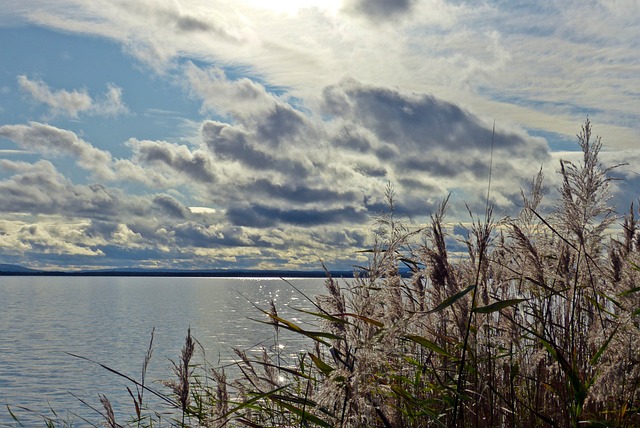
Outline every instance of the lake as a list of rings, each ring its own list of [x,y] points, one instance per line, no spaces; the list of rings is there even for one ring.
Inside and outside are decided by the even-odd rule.
[[[113,404],[119,422],[124,422],[134,410],[125,386],[134,387],[124,379],[95,364],[73,357],[67,353],[80,355],[104,364],[138,380],[152,331],[155,327],[153,356],[148,368],[147,380],[167,379],[172,377],[170,358],[177,361],[188,327],[204,349],[206,359],[215,365],[228,363],[233,359],[232,347],[250,350],[274,346],[275,334],[272,327],[250,319],[267,319],[253,305],[268,309],[269,300],[273,299],[280,314],[304,324],[308,319],[292,308],[311,309],[312,305],[286,281],[279,279],[152,277],[54,277],[5,276],[0,279],[0,426],[15,426],[5,406],[10,406],[27,426],[43,425],[42,419],[21,409],[22,406],[52,417],[51,409],[80,426],[86,425],[74,413],[93,421],[100,421],[99,416],[78,398],[101,410],[98,394],[105,394]],[[324,291],[324,279],[287,279],[310,298]],[[283,353],[298,354],[308,343],[281,334],[279,345]],[[154,387],[164,389],[157,382]]]

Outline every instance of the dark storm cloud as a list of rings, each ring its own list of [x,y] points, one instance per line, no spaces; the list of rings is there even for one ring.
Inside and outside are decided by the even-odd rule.
[[[117,231],[118,225],[116,222],[111,219],[105,220],[97,219],[93,219],[87,227],[82,231],[85,235],[93,238],[100,237],[106,237],[110,236]]]
[[[406,159],[399,163],[400,167],[415,171],[420,171],[440,177],[454,177],[459,175],[463,170],[464,165],[458,160],[454,162],[451,162],[452,159],[434,158],[435,157],[423,158],[414,157],[412,158]]]
[[[397,193],[394,199],[393,212],[398,218],[412,219],[418,216],[425,216],[430,214],[436,210],[439,200],[432,197],[443,194],[440,189],[432,190],[431,186],[423,186],[418,189],[414,188],[413,193],[409,188],[395,186],[396,189],[402,189],[402,194]],[[386,216],[390,213],[390,208],[387,200],[365,198],[364,204],[369,220],[371,224],[375,223],[376,219]],[[426,195],[432,196],[427,200]]]
[[[491,161],[486,153],[473,152],[463,155],[450,153],[443,151],[438,151],[428,158],[409,158],[401,161],[397,164],[405,170],[443,178],[455,178],[460,176],[469,174],[475,178],[481,180],[487,178],[489,174],[491,165]],[[494,159],[493,166],[499,171],[502,176],[511,176],[517,173],[511,164],[503,159]]]
[[[368,165],[361,163],[354,165],[354,170],[361,174],[365,176],[380,178],[383,178],[387,176],[387,169],[384,167],[372,165]]]
[[[190,32],[193,31],[201,31],[206,32],[218,29],[211,25],[211,24],[193,16],[189,16],[183,15],[175,18],[176,26],[179,30]]]
[[[184,243],[190,246],[201,247],[209,247],[215,244],[225,236],[218,231],[207,227],[203,224],[191,222],[187,222],[175,226],[171,228],[174,235],[181,243]],[[234,245],[238,245],[237,241]]]

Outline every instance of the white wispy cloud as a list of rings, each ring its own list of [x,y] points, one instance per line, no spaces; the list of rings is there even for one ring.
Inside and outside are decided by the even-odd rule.
[[[147,1],[113,2],[105,6],[86,2],[76,8],[38,4],[26,15],[30,21],[70,31],[99,34],[119,41],[141,60],[159,70],[172,66],[179,57],[189,57],[217,63],[222,66],[239,65],[263,77],[269,84],[290,89],[293,94],[311,94],[348,76],[364,82],[431,93],[459,102],[486,116],[528,128],[549,130],[568,135],[586,114],[596,114],[620,147],[631,146],[630,138],[638,138],[638,96],[632,88],[640,86],[638,69],[640,54],[636,41],[640,35],[640,23],[634,10],[638,2],[570,2],[544,4],[449,2],[441,0],[392,2],[384,0],[353,0],[341,2],[307,2],[292,8],[275,1],[274,6],[247,1],[236,2],[188,0],[177,2]]]

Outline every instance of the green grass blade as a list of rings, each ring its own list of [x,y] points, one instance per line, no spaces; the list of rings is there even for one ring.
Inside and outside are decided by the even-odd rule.
[[[277,400],[278,404],[297,415],[304,421],[308,421],[314,424],[327,428],[331,428],[334,426],[329,423],[312,414],[311,414],[304,410],[280,400]]]
[[[476,288],[476,284],[469,286],[463,290],[450,297],[446,299],[433,309],[428,311],[427,313],[432,313],[440,311],[450,306],[470,292]]]
[[[327,376],[335,369],[329,365],[323,361],[323,360],[316,356],[311,353],[307,354],[310,356],[313,362],[320,371]]]
[[[299,312],[303,313],[324,319],[328,321],[338,323],[345,324],[349,324],[348,321],[347,321],[343,319],[337,317],[346,314],[341,314],[333,315],[315,312],[302,309],[295,308],[291,308]]]
[[[343,314],[339,314],[336,316],[343,316],[355,318],[375,326],[379,328],[383,328],[384,324],[383,323],[373,319],[358,314],[352,313],[345,313]]]
[[[6,405],[8,412],[12,419],[22,427],[24,426],[19,420],[15,414],[12,411],[9,405]]]
[[[511,299],[499,301],[489,305],[480,307],[476,307],[471,311],[477,313],[486,314],[491,313],[499,311],[508,307],[514,306],[526,300],[521,298],[519,299]]]
[[[594,355],[590,361],[591,365],[596,365],[599,361],[602,355],[603,354],[618,330],[619,324],[612,332],[605,342],[598,350],[595,355]]]
[[[270,391],[258,394],[253,397],[245,402],[242,403],[230,410],[224,415],[219,419],[225,419],[231,415],[243,409],[252,405],[261,399],[268,398],[273,395],[288,387],[285,385]]]
[[[296,324],[278,316],[267,311],[260,309],[260,310],[278,323],[278,326],[290,331],[304,335],[312,339],[330,347],[329,343],[320,338],[335,340],[343,340],[343,338],[339,336],[329,333],[318,331],[309,331],[302,328]],[[267,324],[274,325],[270,322],[258,321]]]
[[[421,336],[415,335],[406,335],[405,338],[410,340],[420,345],[425,348],[437,353],[448,358],[453,358],[453,356],[446,351],[435,343]]]
[[[640,287],[635,287],[628,290],[626,290],[618,294],[619,297],[624,297],[635,293],[640,291]]]
[[[567,377],[568,377],[569,381],[573,388],[573,393],[575,402],[580,408],[583,405],[588,394],[588,387],[581,381],[579,373],[572,366],[564,357],[557,347],[546,341],[547,340],[540,339],[542,344],[553,358],[559,363],[560,367]]]
[[[252,363],[260,365],[264,367],[270,367],[287,373],[293,375],[291,376],[299,377],[310,380],[314,379],[312,377],[304,373],[297,370],[280,365],[266,362],[259,360],[251,360]]]
[[[426,403],[422,400],[416,397],[409,392],[397,385],[390,386],[394,394],[404,401],[410,404],[412,407],[417,408],[420,413],[420,416],[427,416],[438,426],[443,428],[446,426],[439,420],[439,416],[434,410],[430,408],[425,406]]]

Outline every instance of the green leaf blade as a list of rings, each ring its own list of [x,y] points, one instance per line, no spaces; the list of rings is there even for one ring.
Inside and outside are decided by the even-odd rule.
[[[435,343],[421,336],[413,335],[406,335],[405,338],[414,342],[420,345],[426,349],[428,349],[441,355],[450,358],[454,357],[444,349]]]
[[[476,284],[469,286],[463,290],[446,299],[433,309],[430,310],[426,313],[433,313],[438,312],[452,305],[457,301],[476,288]]]
[[[477,307],[472,310],[473,313],[487,314],[499,311],[508,307],[514,306],[526,300],[521,298],[519,299],[511,299],[499,301],[489,305],[480,307]]]

